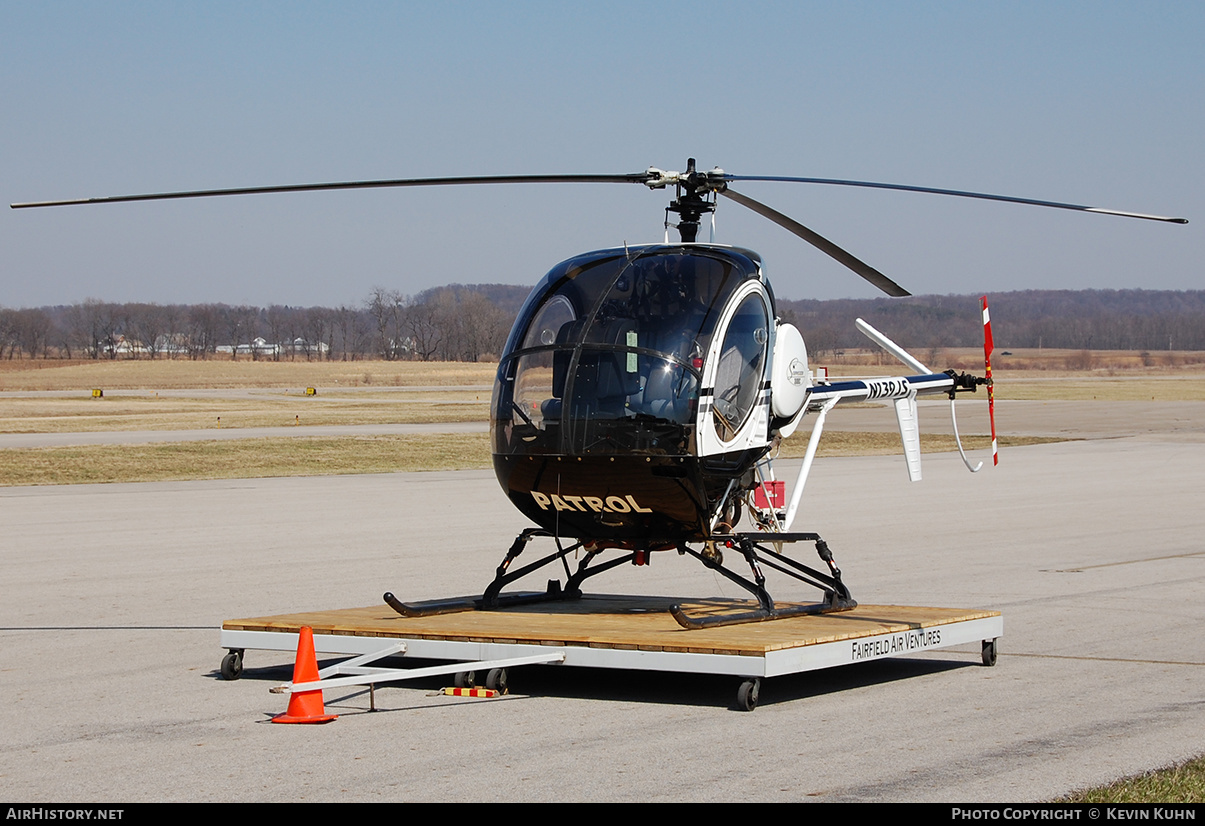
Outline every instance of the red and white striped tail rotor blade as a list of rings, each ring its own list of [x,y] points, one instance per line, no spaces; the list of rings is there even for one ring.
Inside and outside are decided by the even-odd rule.
[[[985,376],[987,380],[987,389],[989,405],[989,415],[991,427],[991,439],[993,464],[998,466],[998,448],[994,415],[994,392],[990,360],[994,347],[991,328],[987,297],[982,295],[981,302],[984,332]]]

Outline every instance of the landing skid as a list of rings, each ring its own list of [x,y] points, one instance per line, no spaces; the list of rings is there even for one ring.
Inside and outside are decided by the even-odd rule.
[[[387,605],[402,616],[413,618],[425,617],[478,610],[482,610],[483,605],[481,599],[461,598],[426,601],[418,603],[403,603],[391,592],[387,592],[382,596]],[[523,592],[511,595],[500,601],[499,607],[537,603],[548,600],[547,595],[537,592]]]
[[[826,542],[816,533],[738,533],[715,538],[704,543],[704,551],[698,551],[683,543],[649,543],[655,547],[676,547],[679,554],[693,556],[705,565],[751,593],[757,599],[758,607],[747,612],[692,617],[678,605],[670,607],[670,613],[681,627],[688,630],[765,621],[791,616],[849,611],[857,606],[843,582]],[[495,577],[481,597],[406,603],[387,591],[382,598],[399,615],[412,618],[473,611],[484,611],[543,602],[575,600],[582,596],[581,584],[588,578],[626,563],[644,564],[649,551],[637,550],[591,567],[591,563],[607,548],[593,548],[582,540],[563,547],[559,538],[542,529],[530,528],[519,534],[496,571]],[[822,590],[823,596],[819,603],[777,607],[766,588],[762,566],[766,566]],[[549,580],[545,592],[529,591],[503,595],[501,589],[517,580],[558,560],[563,566],[568,580],[563,588],[559,580]],[[802,564],[784,555],[780,546],[802,541],[813,542],[819,555],[830,570],[827,574]],[[557,551],[513,571],[509,568],[531,539],[539,536],[555,539]],[[751,569],[752,578],[740,575],[723,565],[723,549],[738,549]],[[567,554],[587,548],[575,571],[570,570]],[[767,548],[767,543],[779,546],[774,550]]]

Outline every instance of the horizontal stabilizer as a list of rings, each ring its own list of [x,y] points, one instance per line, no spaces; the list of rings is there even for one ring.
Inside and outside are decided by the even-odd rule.
[[[901,347],[861,318],[857,318],[855,322],[857,329],[908,367],[919,373],[926,374],[931,373],[930,369]]]

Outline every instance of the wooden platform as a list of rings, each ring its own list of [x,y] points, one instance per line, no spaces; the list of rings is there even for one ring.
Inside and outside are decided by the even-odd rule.
[[[968,641],[965,634],[947,634],[944,643],[939,629],[967,623],[979,628],[978,620],[994,620],[988,627],[1000,626],[1000,612],[969,609],[875,605],[863,605],[849,612],[791,617],[771,621],[693,630],[682,629],[668,613],[670,605],[679,604],[691,615],[749,611],[754,603],[723,599],[691,599],[637,596],[593,595],[574,601],[545,603],[492,611],[474,611],[417,618],[403,618],[385,605],[231,620],[223,623],[223,639],[239,640],[239,632],[275,632],[295,636],[302,626],[310,626],[319,639],[342,637],[443,641],[508,646],[545,646],[766,658],[770,653],[861,640],[886,640],[884,644],[850,647],[849,661],[904,653]]]

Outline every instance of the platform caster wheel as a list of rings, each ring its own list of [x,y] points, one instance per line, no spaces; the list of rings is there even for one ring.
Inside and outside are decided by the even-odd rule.
[[[244,651],[240,649],[234,649],[228,651],[221,661],[220,672],[224,679],[231,681],[240,679],[243,669],[243,657]]]
[[[982,644],[982,662],[984,666],[990,667],[995,665],[997,661],[998,650],[996,638],[991,640],[984,640]]]
[[[504,695],[508,693],[508,677],[506,669],[502,668],[496,668],[489,671],[486,678],[485,687],[491,690],[495,690]]]
[[[456,672],[454,679],[454,684],[456,688],[474,688],[476,685],[476,671],[468,671],[466,672]]]
[[[737,706],[738,710],[747,711],[752,711],[757,707],[759,696],[761,680],[756,678],[742,682],[738,690],[737,697]]]

